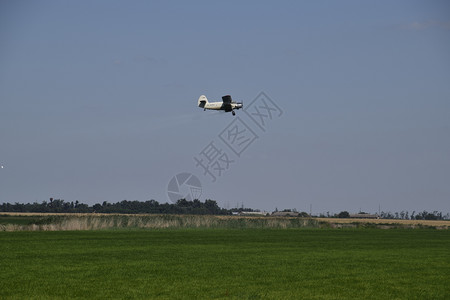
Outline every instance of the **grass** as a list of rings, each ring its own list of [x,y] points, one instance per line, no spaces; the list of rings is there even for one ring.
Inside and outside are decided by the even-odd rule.
[[[113,214],[53,214],[19,215],[0,215],[0,231],[50,231],[73,230],[88,230],[134,228],[159,229],[164,228],[225,228],[229,229],[236,228],[290,228],[319,227],[319,221],[309,218],[288,218],[280,217],[276,218],[266,217],[248,217],[226,216],[202,215],[159,215],[151,214],[135,215]]]
[[[24,229],[27,228],[32,228],[29,226],[36,225],[45,225],[59,222],[63,220],[63,216],[51,215],[26,215],[4,214],[0,214],[0,226],[3,225],[0,229],[0,232],[4,228],[9,228],[7,227]]]
[[[158,229],[165,228],[222,228],[226,229],[243,228],[269,228],[273,229],[302,228],[381,228],[385,229],[394,228],[425,228],[448,229],[450,225],[450,221],[406,220],[386,220],[319,218],[275,217],[237,216],[193,215],[175,215],[135,214],[131,215],[121,214],[52,214],[30,213],[2,213],[0,217],[0,231],[46,231],[77,230],[90,230],[132,228]]]
[[[446,230],[418,229],[392,229],[388,230],[372,229],[200,229],[122,230],[78,231],[0,232],[0,299],[114,298],[205,299],[217,298],[230,299],[409,299],[448,299],[450,294],[450,232]]]

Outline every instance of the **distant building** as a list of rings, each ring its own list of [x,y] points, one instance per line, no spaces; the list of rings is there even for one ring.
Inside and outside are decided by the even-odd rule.
[[[268,212],[262,211],[264,212],[258,211],[243,211],[238,214],[240,215],[248,215],[261,216],[265,216],[269,214]]]
[[[367,219],[379,219],[379,216],[376,214],[364,214],[360,213],[358,214],[350,214],[349,216],[350,218]]]

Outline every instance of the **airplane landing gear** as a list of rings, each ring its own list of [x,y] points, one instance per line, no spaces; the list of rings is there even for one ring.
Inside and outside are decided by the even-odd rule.
[[[232,111],[232,115],[234,116],[235,115],[235,111]]]

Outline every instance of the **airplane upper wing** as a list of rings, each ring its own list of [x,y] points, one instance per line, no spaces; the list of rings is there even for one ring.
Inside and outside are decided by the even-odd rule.
[[[226,95],[222,97],[223,102],[226,104],[231,103],[232,101],[232,99],[230,95]]]

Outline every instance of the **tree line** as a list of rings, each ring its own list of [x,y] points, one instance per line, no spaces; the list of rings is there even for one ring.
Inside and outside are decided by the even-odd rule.
[[[56,199],[50,198],[50,201],[46,201],[30,203],[4,203],[0,204],[0,212],[16,212],[55,213],[112,213],[135,214],[141,213],[158,214],[187,214],[230,215],[237,212],[248,212],[259,211],[253,209],[244,207],[228,209],[219,207],[216,201],[208,199],[203,202],[197,199],[193,200],[180,199],[175,203],[160,203],[156,200],[138,201],[137,200],[131,201],[125,200],[115,203],[110,203],[106,201],[102,203],[97,203],[91,206],[78,201],[67,202],[62,199]],[[377,216],[381,219],[429,220],[450,220],[450,213],[445,214],[437,211],[429,212],[425,210],[421,212],[412,212],[404,211],[392,213],[383,211]],[[325,214],[320,214],[320,217],[339,218],[350,218],[350,213],[346,211],[342,211],[337,214],[331,214],[328,212]],[[305,212],[301,212],[298,216],[305,217],[311,217]],[[297,212],[295,209],[291,210],[286,209],[282,211],[290,211]],[[364,212],[359,213],[364,215]]]
[[[72,202],[67,202],[61,199],[56,199],[50,198],[50,201],[44,201],[40,203],[36,202],[32,203],[6,203],[0,204],[0,212],[25,212],[48,213],[117,213],[130,214],[145,213],[168,214],[200,214],[223,215],[231,214],[230,210],[224,209],[219,207],[216,201],[208,199],[203,202],[199,200],[189,201],[185,199],[181,199],[172,204],[168,203],[160,203],[156,200],[140,201],[131,201],[125,200],[115,203],[110,203],[105,200],[102,204],[98,203],[91,206],[78,201]]]

